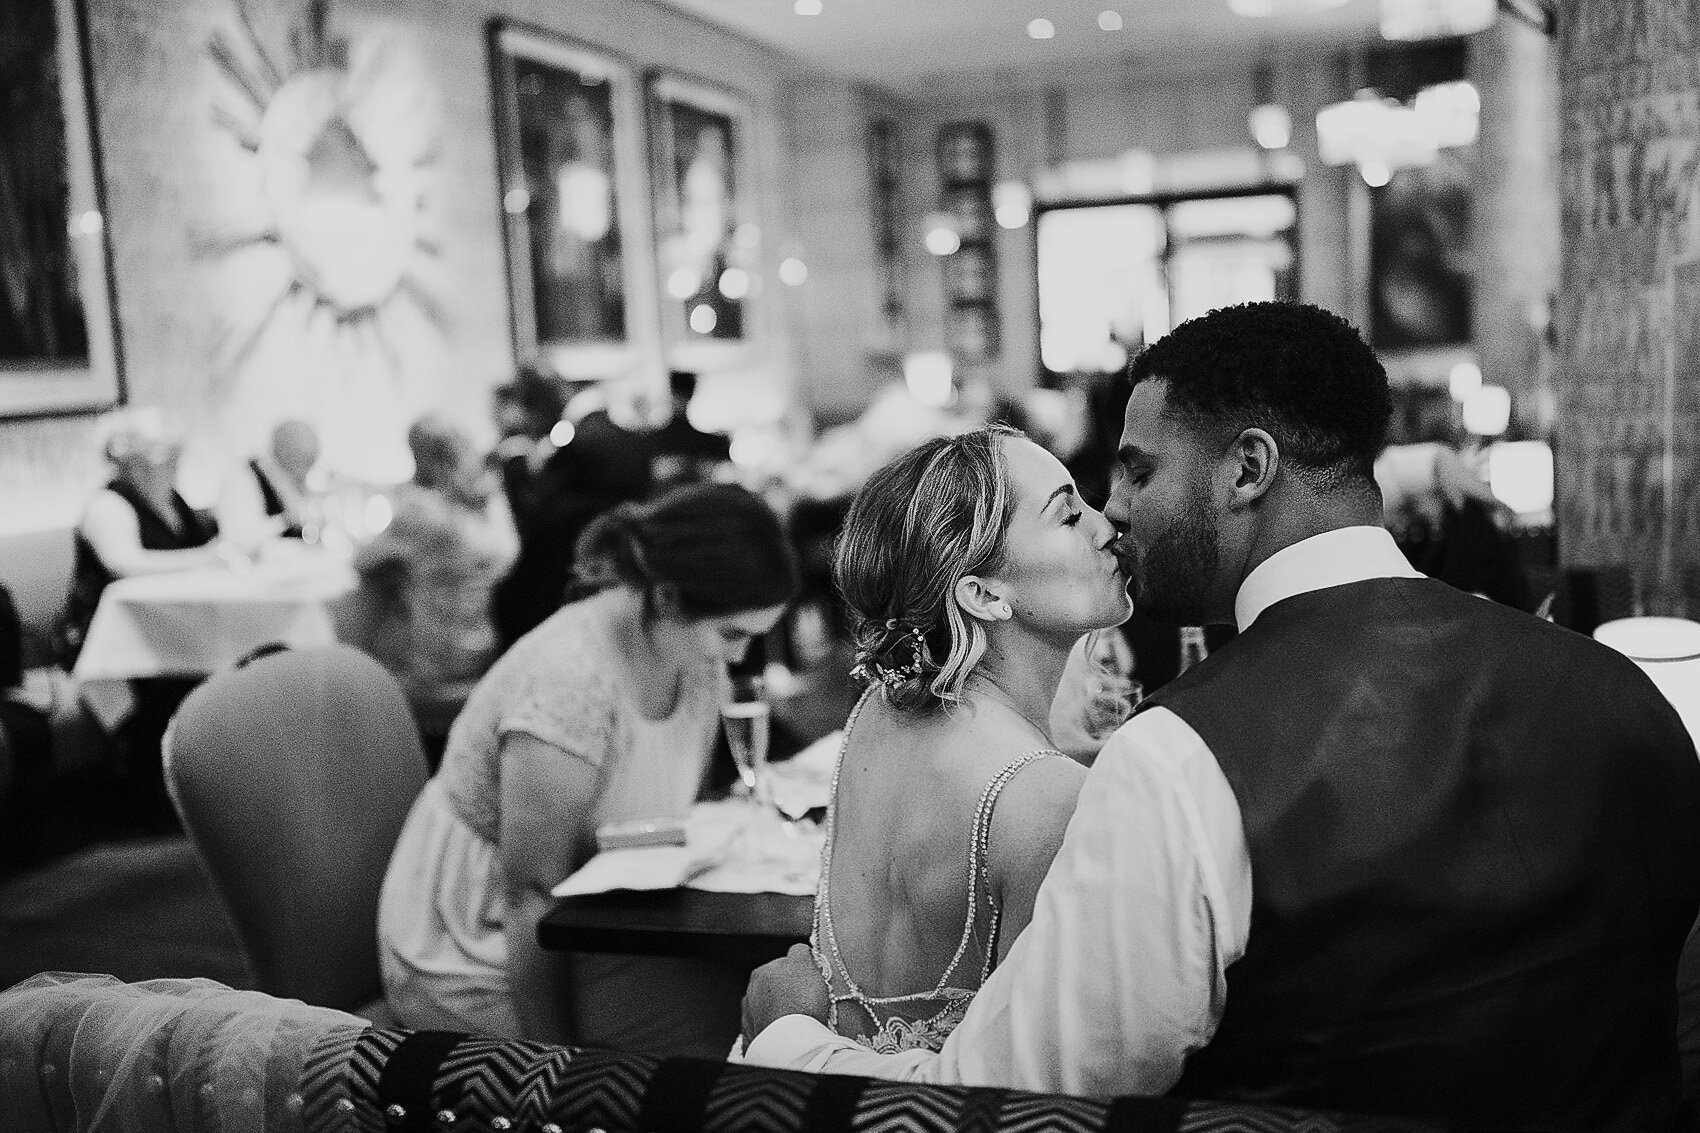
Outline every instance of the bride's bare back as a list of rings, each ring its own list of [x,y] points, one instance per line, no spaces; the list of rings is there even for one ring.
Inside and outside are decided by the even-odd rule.
[[[1032,729],[996,704],[972,703],[952,713],[900,714],[870,695],[854,717],[839,769],[834,801],[833,834],[817,946],[839,994],[854,988],[871,1000],[914,995],[916,1003],[889,1005],[893,1013],[922,1016],[954,996],[963,1003],[1030,918],[1034,894],[1061,840],[1085,771],[1056,753]],[[990,805],[984,872],[970,923],[970,868],[980,858],[972,842],[977,809]],[[843,1032],[865,1037],[881,1023],[854,1006],[838,1024]]]

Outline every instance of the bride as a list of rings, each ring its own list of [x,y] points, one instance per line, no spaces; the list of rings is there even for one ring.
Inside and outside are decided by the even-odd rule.
[[[1045,732],[1049,710],[1071,650],[1087,632],[1121,624],[1132,608],[1111,547],[1116,533],[1102,514],[1084,504],[1059,460],[1014,430],[995,426],[922,444],[876,472],[852,503],[835,555],[835,579],[851,613],[859,676],[869,684],[849,718],[835,771],[811,948],[830,995],[829,1027],[880,1052],[941,1046],[984,980],[1031,918],[1035,894],[1061,841],[1086,772],[1054,749]]]

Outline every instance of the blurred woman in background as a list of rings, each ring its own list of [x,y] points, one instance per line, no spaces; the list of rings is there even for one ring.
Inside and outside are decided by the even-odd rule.
[[[391,861],[379,914],[383,973],[388,1001],[405,1024],[663,1053],[721,1053],[737,1026],[737,987],[719,1013],[695,1001],[691,961],[543,952],[537,940],[537,922],[551,905],[550,889],[593,856],[597,828],[613,821],[684,816],[697,795],[714,744],[727,663],[773,626],[797,591],[797,570],[777,517],[756,496],[733,485],[684,486],[644,504],[624,503],[596,519],[581,537],[577,554],[579,581],[591,594],[564,607],[506,652],[474,690],[451,732],[443,765],[417,802]]]
[[[113,475],[90,499],[75,531],[73,567],[66,609],[56,630],[55,651],[63,668],[72,670],[106,587],[121,578],[220,565],[217,522],[189,505],[175,488],[183,445],[181,436],[157,408],[143,407],[116,412],[105,421],[104,454]],[[114,735],[116,771],[130,781],[138,812],[148,824],[167,830],[176,824],[175,814],[166,796],[161,769],[161,742],[172,715],[199,678],[153,677],[131,680],[132,708]]]

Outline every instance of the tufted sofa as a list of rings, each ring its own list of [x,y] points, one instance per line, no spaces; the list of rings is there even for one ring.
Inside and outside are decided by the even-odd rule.
[[[1133,1133],[1416,1131],[1435,1127],[1412,1121],[1340,1116],[1159,1098],[1084,1099],[1000,1089],[934,1086],[774,1071],[727,1063],[588,1050],[451,1033],[374,1029],[352,1016],[199,980],[126,984],[106,976],[43,975],[0,993],[0,1112],[6,1133],[558,1133],[599,1129],[610,1133],[772,1130],[904,1130],[908,1131],[1123,1130]]]

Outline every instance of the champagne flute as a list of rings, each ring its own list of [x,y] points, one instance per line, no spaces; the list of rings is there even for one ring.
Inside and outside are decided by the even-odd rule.
[[[730,699],[721,706],[722,724],[739,778],[733,789],[735,795],[744,798],[754,797],[758,804],[766,806],[768,789],[766,770],[771,723],[771,707],[764,695],[760,677],[736,676],[732,679]]]
[[[1143,699],[1143,685],[1131,675],[1134,659],[1116,627],[1094,629],[1087,635],[1084,650],[1092,672],[1092,709],[1087,729],[1103,740],[1130,717]]]

